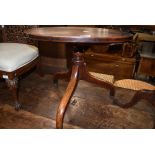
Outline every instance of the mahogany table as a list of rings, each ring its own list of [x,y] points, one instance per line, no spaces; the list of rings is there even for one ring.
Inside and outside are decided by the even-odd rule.
[[[110,90],[110,95],[114,97],[115,91],[115,90],[114,86],[110,83],[96,79],[96,78],[89,74],[88,70],[87,70],[83,55],[85,45],[94,44],[103,44],[116,43],[120,43],[127,42],[131,40],[132,36],[131,34],[112,29],[97,28],[79,27],[45,27],[41,28],[37,28],[31,29],[26,32],[32,39],[34,39],[42,41],[59,42],[64,43],[69,43],[73,45],[73,49],[72,66],[70,70],[66,73],[58,73],[54,75],[54,82],[56,83],[58,79],[63,78],[70,78],[67,88],[61,101],[58,108],[56,118],[56,128],[63,128],[63,121],[65,112],[68,104],[75,90],[79,80],[84,80],[89,82],[94,83],[109,90]]]

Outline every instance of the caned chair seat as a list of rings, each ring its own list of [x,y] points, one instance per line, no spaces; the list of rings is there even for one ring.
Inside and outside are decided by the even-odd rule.
[[[114,99],[113,103],[120,106],[120,107],[124,108],[128,108],[133,106],[138,103],[142,99],[147,101],[154,106],[155,106],[155,86],[152,85],[148,83],[142,81],[130,79],[122,79],[124,80],[119,80],[114,83],[115,86],[118,87],[124,88],[127,89],[134,90],[135,92],[133,96],[130,101],[126,102],[128,103],[123,103],[119,102],[119,100],[118,99]]]
[[[114,76],[112,75],[105,74],[93,72],[89,72],[91,75],[100,80],[108,82],[112,84],[114,83]]]
[[[125,79],[121,80],[115,81],[114,85],[117,87],[119,87],[129,89],[138,91],[139,90],[155,90],[155,86],[152,85],[148,83],[142,81],[130,79]]]
[[[34,60],[39,56],[38,48],[34,46],[26,44],[18,43],[0,43],[0,71],[11,72],[12,72],[24,66]]]

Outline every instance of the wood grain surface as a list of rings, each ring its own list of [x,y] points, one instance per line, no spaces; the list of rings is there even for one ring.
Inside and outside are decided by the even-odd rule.
[[[120,42],[124,42],[129,41],[132,37],[132,35],[128,33],[117,30],[112,29],[98,28],[79,27],[44,27],[40,28],[35,28],[28,30],[27,30],[24,32],[30,36],[28,37],[35,39],[45,41],[59,42],[80,43],[109,43]]]

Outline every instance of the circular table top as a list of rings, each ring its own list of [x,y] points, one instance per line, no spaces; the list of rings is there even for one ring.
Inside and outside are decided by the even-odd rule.
[[[118,30],[101,28],[80,27],[43,27],[41,28],[35,28],[27,30],[25,33],[29,35],[30,38],[42,41],[63,42],[66,43],[118,43],[130,41],[132,38],[132,34],[124,32],[122,32]]]

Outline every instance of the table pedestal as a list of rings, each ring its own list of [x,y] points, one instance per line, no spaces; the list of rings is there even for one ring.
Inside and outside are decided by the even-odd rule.
[[[97,84],[99,86],[104,88],[109,89],[110,93],[110,96],[114,96],[115,92],[115,88],[114,87],[111,83],[99,80],[94,77],[95,76],[90,75],[86,67],[86,64],[84,60],[83,53],[79,52],[75,52],[74,54],[73,52],[72,64],[72,68],[66,73],[56,73],[54,76],[54,83],[57,83],[58,81],[58,79],[65,79],[63,78],[69,79],[70,77],[70,80],[66,90],[60,103],[57,111],[56,120],[56,128],[63,128],[63,121],[65,112],[68,104],[75,90],[79,80],[83,80],[87,81],[91,83]]]

